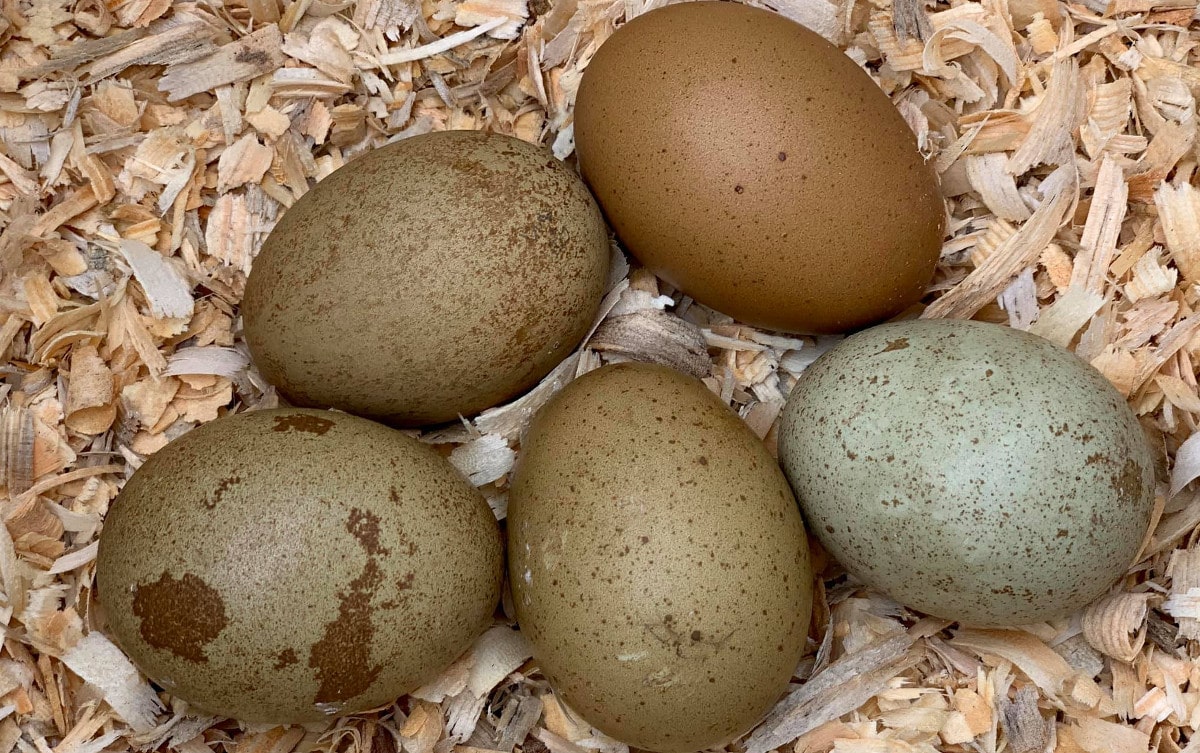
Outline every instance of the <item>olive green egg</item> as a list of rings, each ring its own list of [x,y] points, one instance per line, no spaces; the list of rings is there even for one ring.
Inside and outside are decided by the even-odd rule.
[[[291,409],[254,412],[220,419],[190,431],[147,459],[125,485],[103,523],[97,565],[98,596],[107,616],[107,631],[144,673],[167,691],[206,712],[253,722],[300,723],[382,706],[433,678],[459,656],[492,620],[504,568],[498,526],[482,495],[435,451],[389,427],[342,413]]]
[[[332,407],[400,427],[434,424],[477,413],[528,390],[574,349],[593,323],[607,280],[611,245],[601,212],[577,173],[546,149],[510,137],[474,131],[445,131],[410,137],[359,156],[319,182],[284,213],[253,262],[241,306],[246,341],[260,373],[294,405]]]
[[[1131,567],[1149,525],[1154,495],[1153,455],[1141,426],[1121,395],[1091,366],[1071,352],[1037,336],[999,325],[972,321],[918,320],[883,325],[855,334],[816,360],[801,376],[790,395],[780,424],[780,458],[812,532],[849,572],[901,602],[928,614],[980,626],[1027,624],[1065,616],[1098,598]]]
[[[752,728],[784,693],[805,647],[812,605],[812,575],[804,526],[786,479],[757,436],[701,382],[660,365],[621,363],[592,371],[565,387],[535,418],[526,435],[508,500],[509,577],[521,630],[532,640],[538,665],[567,704],[593,726],[637,749],[679,753],[720,746]]]

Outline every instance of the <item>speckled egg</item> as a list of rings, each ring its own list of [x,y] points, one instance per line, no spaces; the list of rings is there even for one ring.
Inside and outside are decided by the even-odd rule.
[[[657,365],[626,363],[601,368],[571,383],[537,415],[527,434],[508,500],[509,574],[519,625],[535,646],[535,659],[557,692],[594,727],[637,748],[675,753],[719,746],[751,728],[782,694],[803,652],[810,618],[812,577],[804,528],[788,483],[759,439],[699,381]]]
[[[780,458],[813,533],[849,572],[907,605],[937,616],[983,626],[1021,624],[1057,618],[1077,610],[1103,594],[1130,567],[1149,526],[1154,493],[1152,454],[1142,428],[1120,394],[1092,367],[1072,353],[1036,336],[999,325],[968,321],[917,320],[883,325],[854,335],[818,359],[803,373],[790,396],[780,426]]]
[[[602,215],[579,176],[547,150],[510,137],[473,131],[446,131],[408,138],[360,156],[321,181],[284,214],[253,263],[242,303],[246,341],[261,373],[295,405],[333,407],[400,426],[426,425],[468,416],[521,393],[542,378],[577,345],[591,325],[607,280],[611,246]]]
[[[576,102],[574,132],[581,171],[622,242],[645,266],[698,301],[746,323],[771,329],[802,332],[838,332],[866,326],[898,313],[923,295],[940,253],[945,211],[934,170],[925,162],[911,130],[887,96],[857,64],[821,36],[774,12],[731,2],[682,2],[652,10],[624,24],[603,44],[584,71]]]
[[[104,521],[97,563],[98,595],[107,615],[107,630],[151,680],[205,712],[256,722],[299,723],[378,707],[421,685],[447,667],[491,621],[504,571],[498,526],[482,495],[433,450],[393,429],[345,414],[295,409],[247,413],[199,426],[151,456],[129,480]]]

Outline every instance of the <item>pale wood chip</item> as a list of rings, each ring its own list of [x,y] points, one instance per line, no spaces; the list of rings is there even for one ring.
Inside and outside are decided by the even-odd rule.
[[[1200,190],[1186,182],[1176,186],[1163,182],[1153,196],[1158,211],[1167,249],[1184,279],[1190,283],[1200,283]]]
[[[1196,139],[1196,127],[1168,121],[1159,127],[1144,153],[1133,168],[1128,180],[1131,201],[1142,203],[1153,203],[1161,183],[1192,148]]]
[[[442,736],[443,728],[441,712],[438,706],[424,701],[418,701],[399,732],[400,742],[405,753],[433,753],[434,746]]]
[[[1088,753],[1144,753],[1149,750],[1150,736],[1136,728],[1108,721],[1095,717],[1081,717],[1069,725],[1074,738],[1082,750]]]
[[[501,17],[508,22],[500,25],[487,32],[489,36],[499,39],[516,39],[529,14],[526,0],[464,0],[456,5],[454,20],[456,25],[464,27],[473,27]]]
[[[361,0],[354,4],[354,22],[363,28],[370,29],[382,28],[386,29],[401,28],[408,29],[420,14],[422,5],[416,0]]]
[[[963,281],[928,307],[922,314],[922,318],[969,318],[994,299],[1021,271],[1035,262],[1057,230],[1074,200],[1077,190],[1075,168],[1072,164],[1057,169],[1042,182],[1043,202],[1024,225],[1010,237]]]
[[[914,646],[914,638],[905,632],[878,641],[859,651],[839,658],[778,704],[759,727],[745,741],[746,753],[765,753],[789,742],[809,731],[853,711],[887,687],[892,679],[924,658],[922,651]]]
[[[512,468],[515,457],[515,453],[502,436],[495,434],[486,434],[453,448],[449,459],[452,464],[476,486],[481,486],[498,480],[507,475]]]
[[[217,87],[251,79],[283,66],[285,59],[281,50],[283,39],[278,25],[269,24],[240,39],[222,46],[219,50],[200,60],[170,66],[158,81],[158,90],[168,93],[168,101],[174,102]]]
[[[39,327],[54,318],[58,311],[61,302],[50,283],[48,271],[44,269],[35,269],[24,276],[20,282],[20,288],[33,319],[34,324]]]
[[[1099,293],[1078,287],[1071,287],[1048,307],[1043,310],[1035,323],[1027,330],[1063,347],[1067,347],[1074,339],[1079,330],[1103,307],[1105,300]]]
[[[268,106],[245,116],[244,119],[260,133],[272,139],[277,139],[287,131],[291,124],[290,119],[285,115],[272,107]]]
[[[1155,247],[1139,259],[1133,268],[1133,278],[1123,286],[1126,297],[1133,302],[1155,297],[1174,290],[1178,276],[1177,270],[1166,265],[1161,258],[1161,247]]]
[[[87,81],[95,82],[121,72],[133,65],[168,65],[189,62],[210,53],[215,48],[212,41],[216,34],[216,30],[199,19],[187,14],[179,14],[159,27],[152,27],[153,34],[144,36],[139,34],[119,46],[114,46],[113,51],[93,60],[93,55],[88,55],[83,59],[91,62],[82,69]]]
[[[1118,240],[1127,209],[1128,189],[1119,163],[1113,157],[1105,156],[1096,179],[1096,184],[1080,244],[1080,252],[1076,255],[1071,280],[1071,284],[1095,293],[1104,293],[1109,267],[1116,252]]]
[[[1200,639],[1200,547],[1193,546],[1187,549],[1180,549],[1172,552],[1166,574],[1172,579],[1169,597],[1163,606],[1163,610],[1176,619],[1179,637],[1188,640]]]
[[[1018,668],[1038,686],[1047,697],[1058,701],[1065,682],[1076,673],[1063,658],[1035,637],[1027,633],[1010,630],[959,629],[949,643],[957,647],[974,651],[979,654],[1003,658]]]
[[[63,200],[37,218],[30,231],[32,235],[44,237],[58,228],[97,205],[98,201],[97,197],[90,186],[84,186],[75,190]]]
[[[1002,152],[965,156],[965,162],[968,179],[972,188],[979,193],[983,201],[992,212],[1003,219],[1020,222],[1028,219],[1031,213],[1018,192],[1015,178],[1005,170],[1009,160]]]
[[[154,318],[191,318],[195,304],[191,294],[191,285],[181,270],[173,263],[140,241],[124,239],[119,243],[122,254],[129,264],[134,277],[141,286]]]
[[[65,422],[68,427],[83,434],[95,435],[106,431],[116,418],[115,382],[111,371],[94,346],[85,345],[72,349],[70,378],[65,409]]]
[[[100,690],[104,699],[123,720],[127,724],[136,731],[148,731],[153,725],[154,717],[161,707],[157,697],[151,688],[121,651],[98,631],[93,631],[79,640],[77,644],[61,656],[63,663],[77,675]]]
[[[1189,437],[1177,450],[1171,476],[1169,495],[1173,497],[1178,494],[1190,483],[1200,477],[1200,432]]]
[[[388,52],[378,57],[374,67],[388,67],[416,61],[445,53],[511,22],[507,17],[497,17],[469,29],[453,33],[427,44]]]
[[[248,183],[260,181],[270,167],[273,159],[273,150],[259,143],[253,135],[247,134],[223,151],[218,161],[218,192],[223,193]]]
[[[209,216],[205,232],[205,244],[210,255],[244,274],[248,274],[254,251],[252,239],[252,219],[247,209],[245,195],[241,193],[227,193],[218,198]]]
[[[1084,92],[1076,61],[1072,58],[1067,58],[1054,65],[1047,88],[1033,115],[1033,121],[1028,133],[1010,159],[1007,168],[1012,175],[1021,175],[1040,164],[1063,165],[1073,164],[1074,143],[1073,132],[1081,125],[1084,115]]]

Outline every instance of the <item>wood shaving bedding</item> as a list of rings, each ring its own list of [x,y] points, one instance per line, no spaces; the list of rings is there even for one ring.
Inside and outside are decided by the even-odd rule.
[[[108,504],[144,457],[195,425],[232,411],[274,406],[279,400],[250,364],[241,341],[237,305],[256,251],[282,212],[336,167],[387,141],[446,127],[487,128],[551,146],[561,158],[573,152],[571,110],[581,71],[616,25],[661,3],[603,0],[249,0],[208,2],[31,0],[6,4],[0,15],[0,347],[7,357],[0,392],[0,514],[0,621],[8,628],[0,663],[0,753],[94,753],[133,750],[389,753],[625,752],[626,748],[586,727],[550,690],[519,633],[498,625],[432,684],[384,709],[291,730],[203,717],[146,682],[99,631],[92,597],[96,536]],[[819,585],[810,652],[796,672],[804,680],[736,750],[790,752],[1200,751],[1200,628],[1199,479],[1200,221],[1195,97],[1200,91],[1200,27],[1195,0],[957,0],[937,3],[912,0],[765,0],[762,4],[814,28],[866,68],[898,105],[943,177],[951,228],[924,315],[1005,319],[1077,351],[1129,398],[1161,455],[1159,517],[1140,560],[1106,598],[1069,619],[1019,629],[974,631],[923,620],[827,566]],[[458,426],[427,433],[486,494],[499,516],[521,433],[539,406],[569,380],[612,359],[656,360],[698,374],[773,447],[773,425],[795,377],[839,339],[780,336],[741,326],[675,292],[618,256],[617,273],[589,341],[527,395]]]

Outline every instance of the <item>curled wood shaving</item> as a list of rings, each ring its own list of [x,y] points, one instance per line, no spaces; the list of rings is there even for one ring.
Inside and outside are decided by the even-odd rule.
[[[1118,593],[1107,596],[1088,607],[1082,618],[1083,633],[1089,644],[1098,651],[1119,661],[1131,662],[1139,655],[1146,638],[1146,623],[1150,594]]]
[[[106,431],[116,418],[115,383],[113,374],[94,346],[83,346],[73,350],[70,380],[65,408],[65,422],[68,427],[83,434],[95,435]]]

